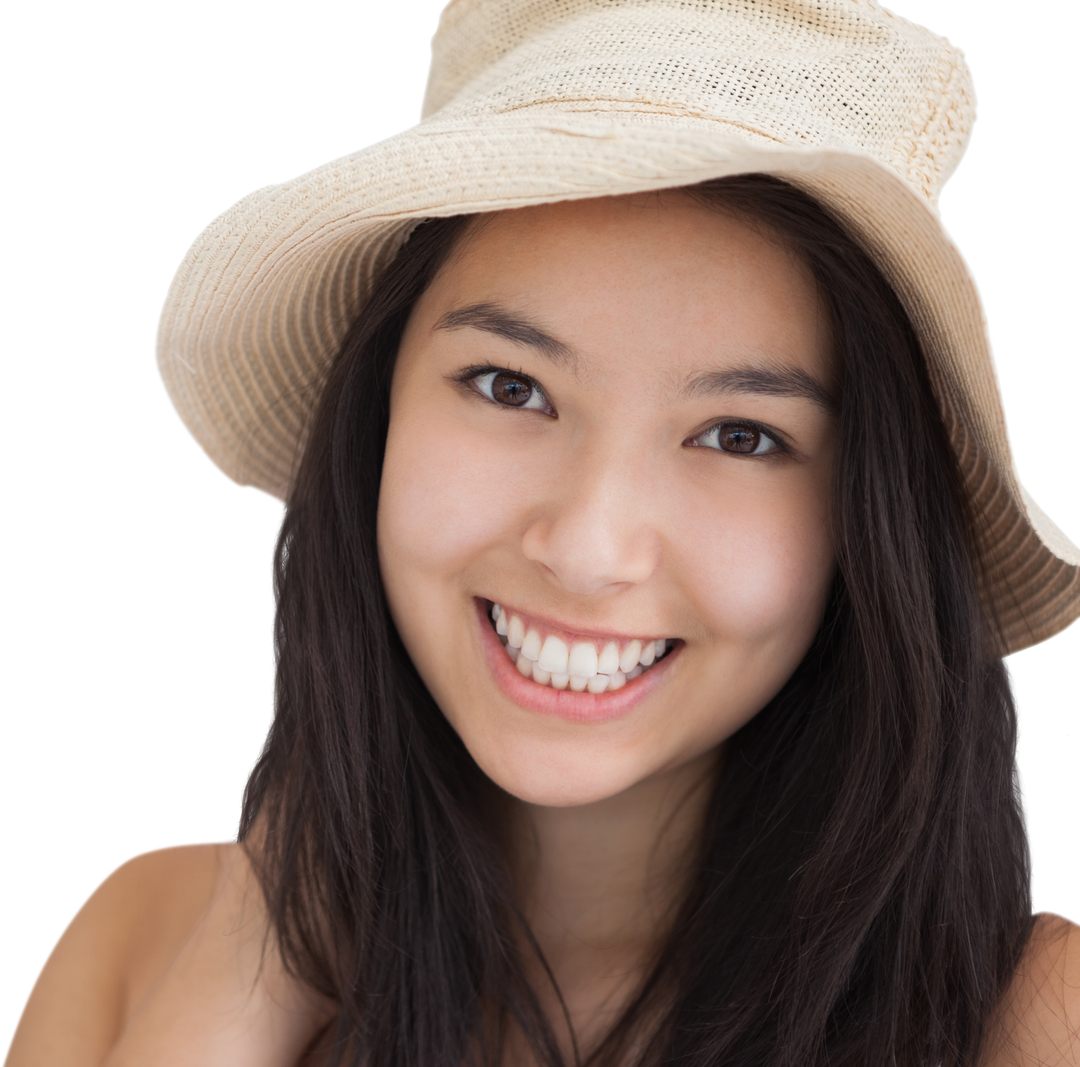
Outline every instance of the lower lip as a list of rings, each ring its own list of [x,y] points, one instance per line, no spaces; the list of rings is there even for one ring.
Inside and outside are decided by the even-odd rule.
[[[516,704],[528,710],[578,723],[604,722],[627,716],[664,681],[671,664],[682,647],[679,643],[656,664],[618,690],[597,694],[554,689],[524,677],[511,660],[496,634],[488,616],[489,602],[477,599],[477,615],[485,658],[496,681],[506,696]]]

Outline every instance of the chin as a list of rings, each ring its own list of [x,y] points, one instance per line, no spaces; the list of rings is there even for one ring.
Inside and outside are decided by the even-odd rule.
[[[623,793],[642,782],[682,764],[682,760],[658,765],[651,753],[619,750],[599,754],[591,747],[583,751],[568,743],[515,743],[511,741],[491,752],[475,750],[472,754],[483,771],[505,792],[526,804],[556,808],[576,807],[599,803]]]
[[[576,725],[523,722],[513,716],[491,718],[455,713],[459,710],[449,706],[444,712],[479,769],[504,792],[526,804],[556,808],[573,807],[601,803],[649,780],[662,776],[717,750],[752,714],[740,715],[728,726],[724,715],[708,723],[706,729],[679,740],[671,736],[658,739],[656,730],[641,724]]]

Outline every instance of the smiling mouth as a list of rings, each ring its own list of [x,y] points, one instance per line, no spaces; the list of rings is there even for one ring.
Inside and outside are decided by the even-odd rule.
[[[488,615],[506,653],[522,675],[541,685],[560,690],[598,694],[617,690],[649,669],[672,649],[674,640],[661,638],[644,638],[628,640],[613,638],[593,639],[553,633],[519,613],[508,611],[498,604],[492,604]]]

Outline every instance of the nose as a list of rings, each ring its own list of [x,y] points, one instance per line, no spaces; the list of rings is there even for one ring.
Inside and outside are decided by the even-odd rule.
[[[655,571],[659,560],[660,540],[648,501],[649,489],[624,463],[593,464],[585,458],[576,471],[572,471],[546,494],[540,507],[534,513],[522,537],[522,549],[526,558],[542,566],[566,591],[580,595],[591,595],[645,582]]]

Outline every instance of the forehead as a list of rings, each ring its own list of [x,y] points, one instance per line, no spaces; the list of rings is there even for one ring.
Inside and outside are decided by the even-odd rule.
[[[793,278],[812,288],[814,284],[810,270],[794,248],[761,223],[741,219],[719,206],[705,205],[679,189],[536,205],[476,216],[463,231],[453,258],[471,271],[482,272],[485,264],[536,272],[549,256],[558,256],[564,270],[582,261],[595,268],[596,262],[614,254],[627,270],[673,276],[693,289],[712,272],[734,269],[761,271],[789,281]]]
[[[793,364],[818,377],[833,378],[831,334],[827,311],[809,268],[799,254],[766,228],[677,192],[542,205],[481,216],[469,225],[453,254],[425,296],[428,314],[437,316],[474,303],[494,303],[539,319],[562,341],[596,358],[615,347],[623,354],[699,364],[727,355],[742,360]]]

